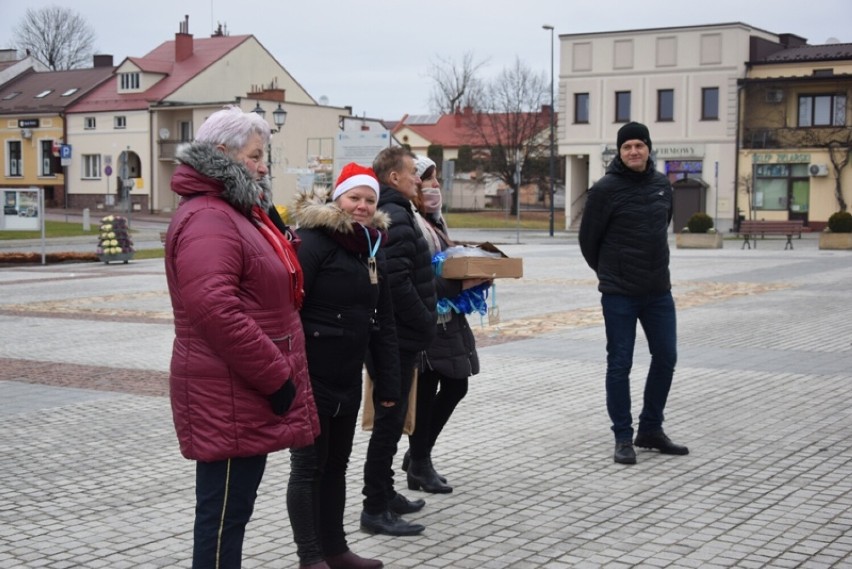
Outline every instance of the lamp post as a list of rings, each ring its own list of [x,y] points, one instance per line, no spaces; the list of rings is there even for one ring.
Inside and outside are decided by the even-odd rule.
[[[276,128],[270,130],[271,134],[275,134],[281,131],[282,128],[286,121],[287,111],[283,109],[281,103],[279,103],[277,108],[272,112],[274,124]],[[272,153],[271,136],[267,148],[267,166],[269,179],[272,179]],[[259,104],[259,101],[253,111],[254,113],[258,114],[261,118],[265,118],[266,112]]]
[[[555,178],[555,152],[554,148],[555,140],[555,127],[554,123],[555,119],[554,98],[554,27],[546,24],[541,28],[550,31],[551,47],[551,53],[550,76],[551,80],[550,91],[550,155],[549,159],[550,197],[550,207],[549,236],[554,237],[555,211],[555,190],[554,186]]]

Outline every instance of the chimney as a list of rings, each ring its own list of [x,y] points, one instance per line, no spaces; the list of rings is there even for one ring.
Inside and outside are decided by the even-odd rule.
[[[95,68],[114,67],[113,56],[108,54],[95,54],[93,57],[93,67]]]
[[[175,62],[180,62],[192,56],[193,54],[193,37],[190,33],[189,35],[188,26],[189,15],[185,15],[185,20],[179,24],[180,31],[175,36]]]

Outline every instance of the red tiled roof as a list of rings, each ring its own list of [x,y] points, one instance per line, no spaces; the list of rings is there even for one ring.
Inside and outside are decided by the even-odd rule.
[[[471,122],[477,114],[469,112],[456,113],[437,116],[434,122],[426,123],[421,115],[411,117],[407,115],[395,125],[392,132],[396,134],[403,128],[407,128],[426,139],[432,144],[439,145],[450,148],[456,148],[466,145],[476,146],[481,143],[481,137],[491,142],[505,141],[506,136],[498,134],[497,129],[502,125],[511,123],[511,119],[501,120],[501,115],[492,114],[475,129],[471,128]],[[537,131],[543,130],[549,126],[549,114],[541,112],[526,113],[526,118],[535,121],[541,121],[541,127]],[[417,122],[409,124],[408,120],[419,118]]]
[[[91,68],[59,71],[29,72],[5,84],[0,91],[0,114],[16,114],[32,112],[60,112],[71,106],[94,88],[111,78],[113,67],[95,67]],[[44,97],[35,98],[41,93],[47,93]]]
[[[253,36],[247,35],[238,35],[193,39],[193,52],[191,56],[179,62],[175,62],[175,40],[165,42],[143,57],[127,59],[144,71],[165,74],[163,78],[146,91],[137,93],[119,94],[117,87],[118,78],[114,77],[102,85],[83,100],[68,110],[74,113],[147,109],[150,104],[160,102],[228,53]]]

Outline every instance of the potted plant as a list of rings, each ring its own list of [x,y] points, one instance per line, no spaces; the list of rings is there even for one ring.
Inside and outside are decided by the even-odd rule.
[[[676,235],[676,248],[713,248],[717,249],[723,247],[723,242],[722,235],[715,230],[713,219],[707,214],[703,212],[697,212],[691,216],[682,232]]]
[[[852,249],[852,213],[845,211],[838,211],[831,215],[828,220],[827,226],[824,232],[820,234],[819,245],[819,249],[834,249],[847,250]]]

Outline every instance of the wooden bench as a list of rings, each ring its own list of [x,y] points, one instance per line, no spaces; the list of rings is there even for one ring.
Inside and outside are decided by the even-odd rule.
[[[756,249],[756,240],[758,236],[762,238],[768,235],[778,235],[786,237],[785,250],[789,249],[793,249],[792,238],[795,234],[800,240],[803,229],[803,220],[788,220],[778,221],[756,220],[741,220],[738,231],[738,235],[743,237],[744,240],[741,249],[747,246],[750,250],[753,243]]]

